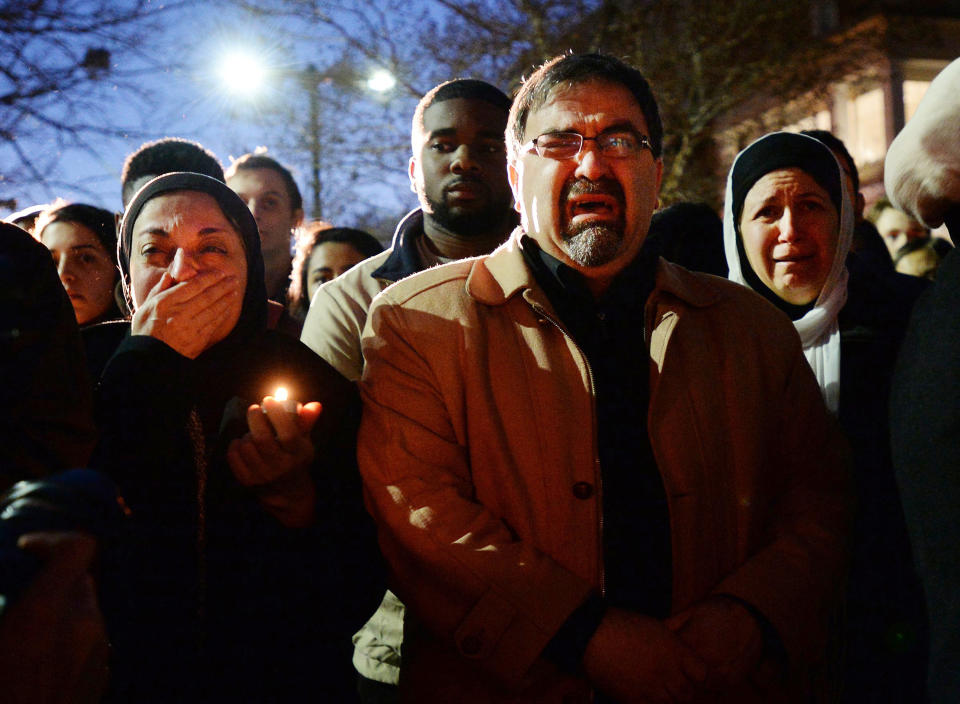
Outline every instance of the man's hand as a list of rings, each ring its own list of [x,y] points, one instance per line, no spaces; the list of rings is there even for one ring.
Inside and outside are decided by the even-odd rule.
[[[309,433],[321,413],[321,406],[317,401],[298,406],[295,414],[285,410],[282,402],[267,395],[261,405],[250,405],[247,414],[249,432],[241,438],[232,441],[227,452],[228,463],[238,481],[256,492],[261,502],[276,518],[289,527],[305,527],[313,521],[315,502],[315,489],[309,471],[316,454]]]
[[[588,645],[582,660],[587,676],[595,688],[623,703],[665,703],[693,701],[706,677],[707,670],[704,661],[658,620],[620,609],[610,608]]]
[[[709,669],[708,684],[711,689],[721,690],[740,683],[754,670],[760,661],[763,647],[763,635],[759,624],[752,614],[737,601],[719,596],[711,596],[695,604],[685,611],[670,618],[665,624],[672,631],[707,663]]]
[[[103,622],[97,603],[95,586],[87,571],[97,545],[92,537],[78,533],[47,532],[22,535],[18,546],[37,555],[45,564],[17,602],[7,609],[0,620],[0,679],[3,701],[15,704],[97,703],[107,686],[108,645]]]
[[[201,271],[187,281],[177,282],[166,271],[132,316],[130,332],[134,335],[149,335],[164,342],[183,356],[194,359],[213,342],[212,337],[222,326],[224,317],[237,305],[237,299],[244,295],[235,276],[225,276],[220,270]]]

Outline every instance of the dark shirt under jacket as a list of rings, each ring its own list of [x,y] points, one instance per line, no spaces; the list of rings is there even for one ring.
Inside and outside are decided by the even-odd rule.
[[[656,255],[643,252],[618,276],[600,299],[595,300],[578,272],[543,251],[531,237],[522,238],[523,255],[566,330],[586,356],[594,381],[601,484],[605,603],[661,619],[669,616],[672,584],[669,518],[665,492],[646,429],[649,398],[649,361],[644,338],[644,305],[654,286]]]

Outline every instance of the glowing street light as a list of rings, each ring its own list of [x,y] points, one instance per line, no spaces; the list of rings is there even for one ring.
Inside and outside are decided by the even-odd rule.
[[[261,60],[250,54],[239,52],[231,52],[224,56],[219,66],[218,74],[225,89],[232,93],[253,95],[259,90],[264,81],[266,71]]]
[[[366,83],[367,87],[372,91],[379,93],[384,93],[393,89],[396,84],[396,80],[392,73],[384,69],[379,69],[372,74],[368,79]]]
[[[351,61],[343,59],[321,71],[312,62],[301,69],[273,64],[262,54],[234,50],[224,54],[217,67],[217,77],[221,87],[225,91],[253,101],[261,100],[265,88],[276,88],[285,79],[294,79],[303,87],[308,99],[307,134],[311,165],[312,218],[321,218],[322,194],[321,167],[323,144],[321,137],[321,86],[328,85],[338,90],[366,90],[377,94],[379,100],[387,100],[387,95],[397,84],[396,78],[386,69],[377,69],[365,79]]]

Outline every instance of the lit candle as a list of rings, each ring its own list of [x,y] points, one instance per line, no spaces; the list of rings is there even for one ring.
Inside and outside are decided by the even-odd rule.
[[[275,400],[280,401],[285,411],[289,413],[296,414],[297,412],[297,401],[289,398],[289,393],[286,387],[279,386],[275,391],[273,395]]]

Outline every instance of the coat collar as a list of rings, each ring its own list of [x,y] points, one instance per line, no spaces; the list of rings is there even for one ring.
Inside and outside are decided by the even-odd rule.
[[[523,261],[521,238],[524,234],[520,227],[514,229],[508,239],[488,256],[478,259],[471,268],[466,284],[469,295],[480,303],[493,306],[502,304],[521,291],[536,287],[534,276]]]
[[[493,306],[502,305],[519,292],[528,291],[538,300],[547,298],[540,291],[532,273],[523,261],[521,238],[525,233],[518,227],[511,234],[507,241],[488,256],[477,259],[471,268],[466,284],[469,295],[480,303]],[[722,289],[709,284],[709,275],[695,274],[660,257],[657,267],[654,297],[663,292],[674,296],[694,307],[705,307],[713,304],[723,296]]]
[[[418,208],[407,214],[399,223],[394,234],[391,246],[391,253],[383,264],[371,273],[372,278],[386,280],[392,283],[418,272],[422,268],[417,250],[417,239],[423,236],[423,211]]]

